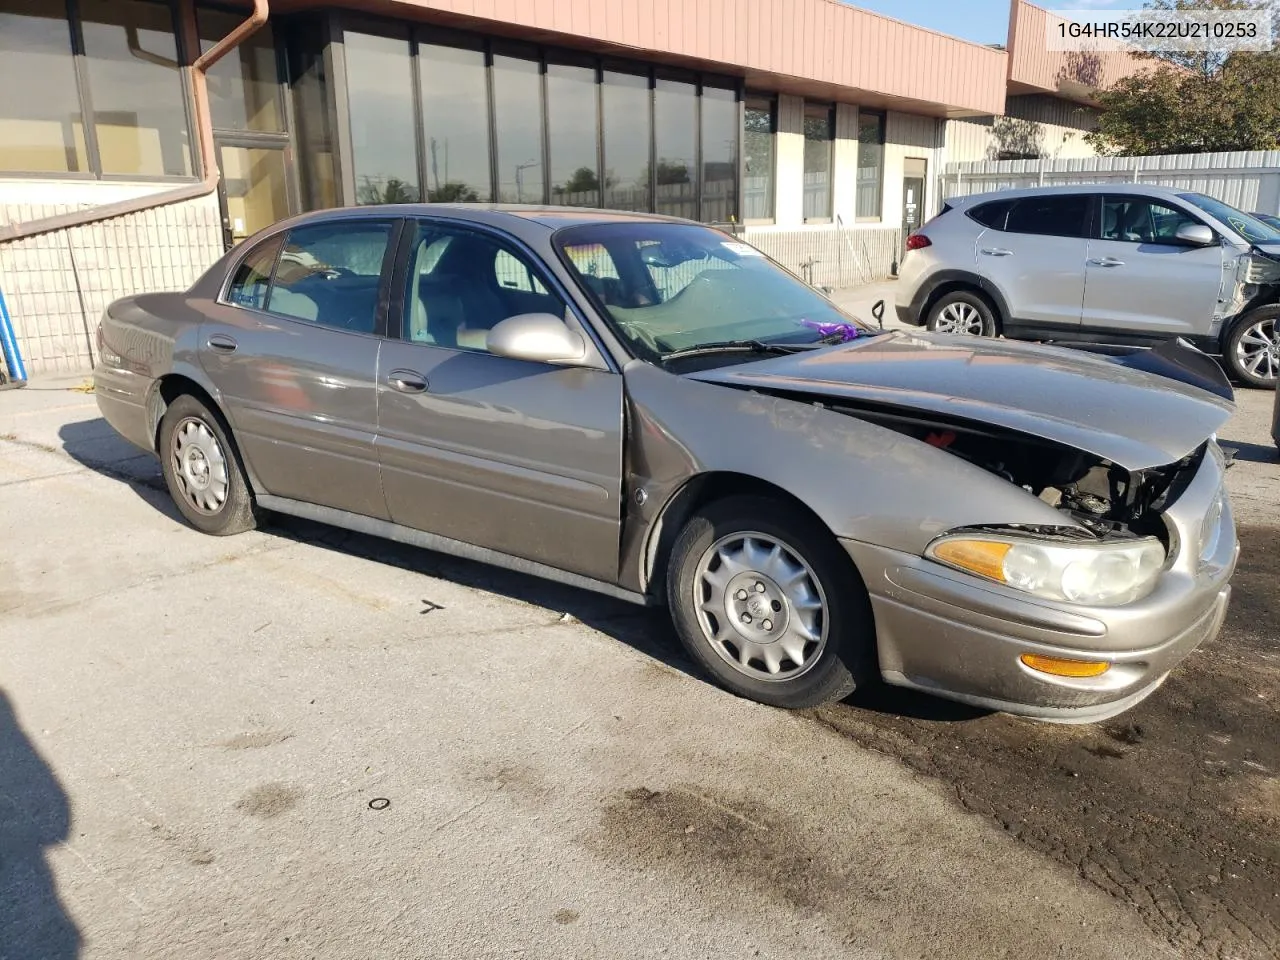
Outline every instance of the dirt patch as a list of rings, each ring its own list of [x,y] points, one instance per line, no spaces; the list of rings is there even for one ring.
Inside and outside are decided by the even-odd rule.
[[[560,925],[567,925],[576,922],[580,916],[578,912],[570,909],[560,909],[554,915],[554,922]]]
[[[250,791],[235,804],[236,808],[247,815],[262,819],[273,818],[293,808],[301,797],[300,791],[286,785],[275,783],[268,783],[256,787]]]
[[[1242,558],[1226,626],[1220,638],[1191,656],[1156,694],[1119,719],[1099,726],[1057,727],[1000,715],[952,717],[943,704],[902,691],[876,691],[859,706],[837,705],[813,711],[813,719],[858,744],[897,758],[914,770],[947,783],[965,809],[989,818],[1028,846],[1071,867],[1101,890],[1132,905],[1152,931],[1167,939],[1183,956],[1239,960],[1280,956],[1280,822],[1275,775],[1280,772],[1280,715],[1276,699],[1280,686],[1279,528],[1242,526]]]
[[[243,750],[260,749],[287,741],[293,737],[293,733],[282,731],[256,731],[240,733],[218,744],[229,750]]]

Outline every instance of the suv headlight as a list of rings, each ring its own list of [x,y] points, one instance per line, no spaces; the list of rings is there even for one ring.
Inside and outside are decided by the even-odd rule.
[[[1165,548],[1155,537],[1117,543],[1076,543],[1040,540],[1009,535],[974,532],[947,535],[931,543],[924,555],[938,562],[1047,599],[1090,605],[1119,605],[1139,599],[1150,592],[1165,563]]]

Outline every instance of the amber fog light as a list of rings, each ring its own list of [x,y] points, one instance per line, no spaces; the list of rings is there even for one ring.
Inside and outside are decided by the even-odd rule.
[[[1056,676],[1075,678],[1084,678],[1100,676],[1110,668],[1111,664],[1106,661],[1094,661],[1052,657],[1033,654],[1022,654],[1020,660],[1024,665],[1036,671]]]

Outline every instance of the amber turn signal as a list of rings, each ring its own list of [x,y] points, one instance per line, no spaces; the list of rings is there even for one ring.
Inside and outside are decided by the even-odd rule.
[[[1110,668],[1111,664],[1105,661],[1089,661],[1045,656],[1033,654],[1024,654],[1020,656],[1020,661],[1029,668],[1051,675],[1074,678],[1083,678],[1100,676]]]

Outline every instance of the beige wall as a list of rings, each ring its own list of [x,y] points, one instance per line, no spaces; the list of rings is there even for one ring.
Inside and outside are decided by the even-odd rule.
[[[1035,92],[1058,93],[1084,102],[1090,100],[1094,91],[1107,88],[1121,78],[1149,69],[1150,61],[1138,59],[1126,52],[1072,52],[1052,51],[1047,48],[1047,31],[1054,25],[1066,22],[1063,18],[1022,0],[1013,0],[1007,41],[1008,55],[1008,81],[1012,92]],[[1082,2],[1077,5],[1083,8],[1090,4]]]

